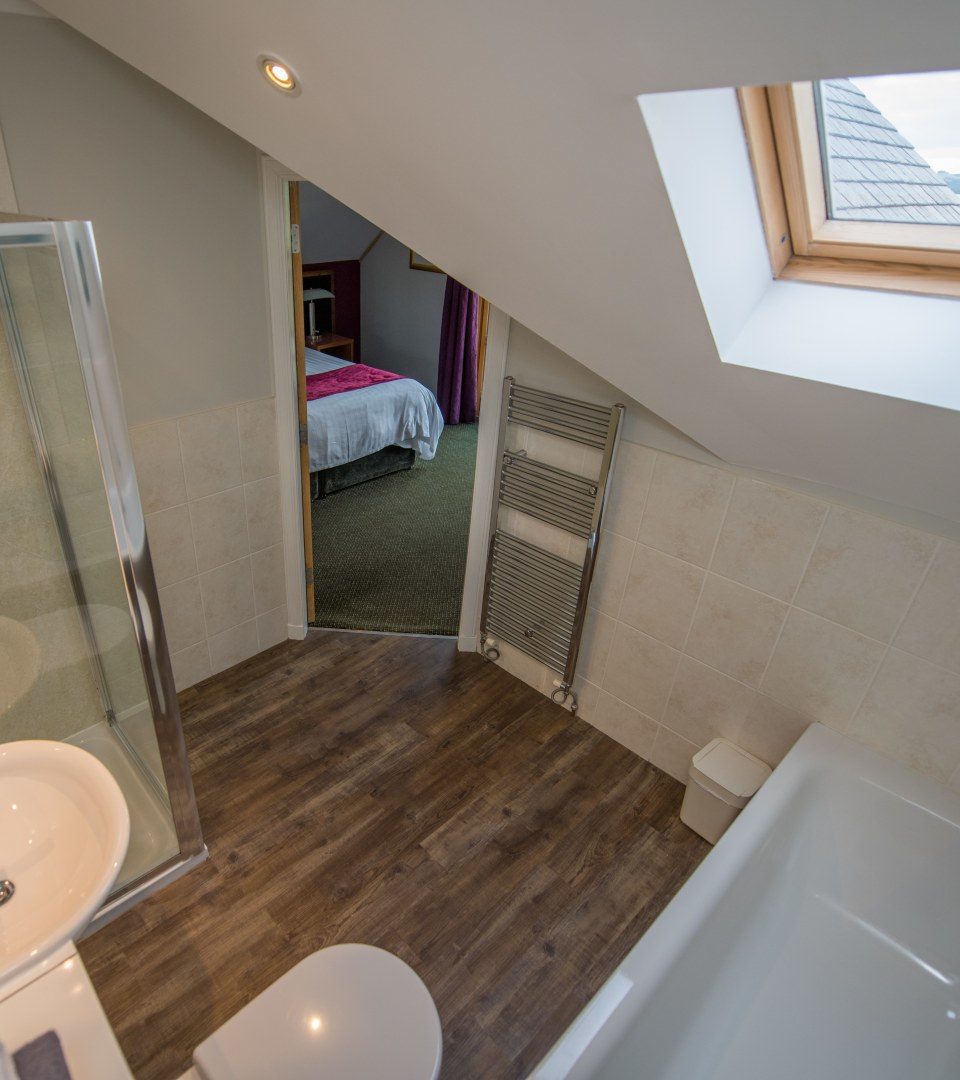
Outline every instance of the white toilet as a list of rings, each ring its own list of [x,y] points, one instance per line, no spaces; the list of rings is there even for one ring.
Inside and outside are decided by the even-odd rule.
[[[381,949],[364,944],[343,944],[324,948],[308,956],[251,1001],[196,1049],[193,1060],[196,1073],[204,1080],[261,1080],[272,1075],[287,1080],[437,1080],[443,1043],[438,1011],[423,981],[403,960]]]

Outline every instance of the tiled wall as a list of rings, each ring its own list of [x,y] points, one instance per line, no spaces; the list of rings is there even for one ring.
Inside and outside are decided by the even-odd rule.
[[[717,735],[729,738],[773,765],[812,721],[819,721],[960,789],[960,546],[934,535],[634,443],[621,442],[579,666],[580,716],[683,781],[693,752]],[[523,438],[531,455],[577,471],[596,473],[596,457],[531,432]],[[506,513],[501,526],[578,560],[583,548],[563,534],[522,515]],[[518,676],[549,693],[554,674],[506,646],[502,662]]]
[[[178,689],[183,689],[287,638],[279,480],[274,401],[271,397],[131,428],[136,467],[169,647]]]

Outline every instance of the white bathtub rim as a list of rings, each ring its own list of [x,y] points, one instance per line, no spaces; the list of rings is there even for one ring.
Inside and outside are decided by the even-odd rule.
[[[528,1080],[588,1080],[620,1040],[626,1027],[634,1021],[774,825],[780,811],[805,781],[833,773],[855,776],[953,824],[960,825],[960,796],[944,785],[821,724],[811,724],[742,813],[585,1007],[532,1072]]]

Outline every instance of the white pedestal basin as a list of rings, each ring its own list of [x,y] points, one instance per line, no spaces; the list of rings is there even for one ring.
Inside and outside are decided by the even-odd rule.
[[[0,931],[0,986],[49,957],[82,930],[103,902],[122,864],[129,839],[129,812],[119,787],[109,771],[88,752],[66,743],[35,740],[0,744],[0,883]]]
[[[19,622],[5,616],[0,616],[0,713],[12,707],[34,686],[41,671],[41,651],[36,637],[30,629]]]

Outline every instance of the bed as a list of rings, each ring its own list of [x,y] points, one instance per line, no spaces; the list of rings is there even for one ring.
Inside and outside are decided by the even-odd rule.
[[[322,497],[336,490],[411,466],[417,456],[430,461],[435,455],[443,421],[435,396],[415,379],[401,378],[356,390],[346,391],[307,402],[309,466],[314,497]],[[308,348],[305,355],[307,376],[349,366],[351,362]]]

